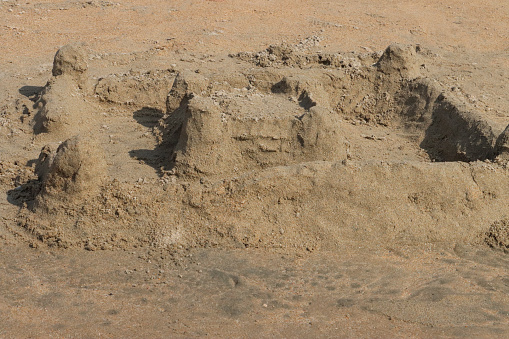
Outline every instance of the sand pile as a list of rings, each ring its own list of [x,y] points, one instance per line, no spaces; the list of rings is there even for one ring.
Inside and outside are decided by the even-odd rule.
[[[86,112],[92,109],[87,103],[85,98],[88,94],[89,86],[88,66],[86,48],[83,44],[76,43],[62,47],[56,54],[54,60],[52,73],[53,77],[49,80],[35,105],[37,110],[33,123],[34,133],[49,133],[58,134],[64,137],[68,137],[80,131],[81,127],[85,124]]]
[[[80,205],[87,197],[96,195],[106,178],[106,164],[101,147],[96,144],[91,140],[85,140],[77,136],[62,142],[54,152],[49,145],[44,147],[35,168],[35,171],[42,185],[41,190],[37,196],[35,202],[34,209],[37,210],[43,209],[45,213],[55,213],[72,205],[74,201],[78,200]]]
[[[301,46],[276,45],[258,53],[241,53],[194,68],[183,62],[161,70],[112,74],[96,78],[87,77],[87,52],[80,44],[63,47],[55,57],[53,76],[39,98],[33,131],[61,145],[44,147],[36,167],[40,189],[24,201],[30,208],[21,210],[19,220],[27,235],[51,245],[84,247],[88,249],[143,246],[173,249],[198,246],[227,247],[255,247],[310,250],[321,248],[334,250],[357,243],[389,246],[394,243],[431,242],[480,242],[491,227],[502,219],[509,192],[505,160],[507,144],[505,126],[493,123],[433,78],[429,67],[434,57],[422,47],[394,45],[382,53],[351,54],[312,52]],[[141,174],[138,180],[131,180],[131,173]],[[143,142],[153,148],[135,148]]]

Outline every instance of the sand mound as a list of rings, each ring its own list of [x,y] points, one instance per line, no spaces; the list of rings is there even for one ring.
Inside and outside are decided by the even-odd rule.
[[[86,45],[79,43],[73,43],[64,46],[58,50],[54,58],[52,73],[54,77],[62,76],[63,75],[75,77],[77,79],[85,79],[88,68],[88,62],[87,64],[88,56],[86,50]]]
[[[35,210],[44,209],[46,212],[57,209],[73,204],[77,200],[81,203],[86,197],[95,195],[104,182],[106,175],[106,163],[100,147],[97,146],[93,141],[84,139],[80,137],[74,137],[65,141],[53,152],[50,146],[45,146],[41,152],[38,163],[36,164],[35,171],[42,183],[42,187],[35,201]]]
[[[420,69],[423,65],[419,53],[421,49],[420,46],[412,46],[395,44],[388,47],[381,57],[378,62],[378,68],[386,74],[390,75],[395,73],[407,78],[418,78],[421,74]]]
[[[34,210],[22,210],[19,224],[44,242],[52,245],[85,247],[89,249],[148,245],[168,249],[202,246],[225,247],[256,247],[311,250],[321,248],[335,250],[353,243],[381,244],[423,242],[474,242],[497,220],[501,220],[509,192],[506,167],[491,160],[505,154],[505,127],[492,122],[430,76],[427,65],[433,61],[428,52],[418,46],[391,45],[384,53],[353,54],[310,52],[301,46],[280,45],[258,53],[240,53],[193,69],[172,65],[172,69],[121,73],[97,78],[91,95],[79,86],[87,72],[84,54],[75,47],[64,48],[56,54],[53,76],[41,97],[39,114],[46,133],[51,136],[74,134],[76,130],[85,129],[92,132],[96,146],[81,138],[67,139],[56,152],[44,147],[36,169],[42,188],[35,199]],[[69,91],[74,88],[81,94],[69,99]],[[95,114],[90,105],[110,114]],[[77,109],[84,99],[89,105]],[[144,141],[147,149],[136,147]]]
[[[53,68],[52,73],[53,77],[48,81],[35,105],[37,111],[33,120],[33,126],[35,134],[44,133],[50,133],[63,138],[69,137],[79,132],[87,118],[87,114],[92,108],[87,103],[85,98],[89,89],[88,60],[86,45],[75,43],[63,47],[59,49],[54,58]]]
[[[315,107],[308,111],[284,99],[260,94],[247,94],[243,96],[231,96],[226,94],[211,98],[193,97],[189,102],[186,109],[185,121],[181,128],[180,136],[174,150],[174,172],[180,174],[213,175],[211,174],[224,175],[277,166],[316,160],[334,159],[339,160],[346,159],[346,140],[340,133],[333,134],[334,127],[338,127],[328,116],[328,112]],[[180,129],[170,125],[169,129],[176,130]],[[274,107],[278,108],[277,112],[273,111]]]

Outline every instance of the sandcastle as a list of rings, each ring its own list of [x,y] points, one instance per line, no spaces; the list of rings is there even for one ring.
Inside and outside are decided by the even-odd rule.
[[[41,186],[22,225],[41,240],[52,238],[52,243],[97,248],[127,247],[147,245],[172,249],[197,246],[300,248],[306,250],[321,248],[334,249],[365,238],[375,242],[450,241],[473,241],[504,216],[494,206],[502,206],[507,192],[504,167],[492,161],[507,159],[505,126],[494,123],[428,75],[427,64],[433,61],[428,52],[420,46],[391,45],[382,53],[313,53],[283,45],[270,47],[260,53],[239,53],[196,69],[173,65],[167,69],[136,73],[131,72],[95,78],[87,77],[87,51],[81,44],[62,47],[55,57],[53,76],[41,94],[34,122],[34,133],[53,144],[42,149],[36,169]],[[103,116],[122,121],[128,132],[146,128],[143,138],[153,140],[154,149],[134,150],[129,145],[117,144],[101,122]],[[118,174],[131,172],[132,162],[116,162],[117,169],[112,168],[113,146],[136,161],[140,173],[152,173],[156,178],[148,183],[143,177],[131,183]],[[152,123],[139,122],[137,114],[151,114]],[[112,111],[112,115],[100,115],[94,108]],[[103,130],[100,138],[94,136],[98,129]]]

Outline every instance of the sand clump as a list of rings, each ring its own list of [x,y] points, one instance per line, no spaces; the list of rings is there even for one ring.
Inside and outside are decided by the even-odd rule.
[[[63,138],[69,137],[79,132],[86,118],[86,112],[92,109],[87,103],[85,98],[90,88],[88,72],[88,62],[87,49],[85,45],[79,43],[75,43],[64,46],[58,50],[54,58],[52,74],[53,76],[48,82],[42,91],[38,100],[35,105],[37,111],[33,120],[33,126],[35,134],[44,133],[48,133],[57,135]]]
[[[420,68],[425,66],[422,62],[422,57],[418,54],[421,50],[420,46],[394,44],[389,46],[378,61],[377,65],[380,70],[386,74],[398,74],[403,77],[408,78],[418,78],[421,74]]]
[[[494,222],[486,233],[484,240],[489,246],[493,248],[502,250],[507,253],[509,250],[509,223],[507,219],[505,219]]]
[[[84,82],[87,80],[86,73],[88,69],[88,56],[86,52],[86,45],[79,43],[74,43],[63,46],[59,49],[55,55],[53,65],[52,74],[54,77],[65,76],[70,76],[75,78],[79,82]]]
[[[100,146],[99,146],[91,140],[77,136],[62,142],[55,151],[51,146],[45,146],[42,150],[35,168],[35,173],[37,174],[42,185],[41,190],[35,200],[34,210],[42,209],[47,213],[56,209],[60,209],[64,206],[75,204],[81,204],[86,198],[96,194],[106,178],[106,162]]]

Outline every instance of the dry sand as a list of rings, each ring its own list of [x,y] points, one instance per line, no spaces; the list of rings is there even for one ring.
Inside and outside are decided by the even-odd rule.
[[[509,101],[508,6],[502,3],[439,1],[373,3],[369,2],[253,1],[243,5],[230,1],[101,1],[25,2],[5,0],[0,3],[0,198],[0,325],[0,337],[428,337],[501,337],[509,335],[508,215],[509,189]]]

